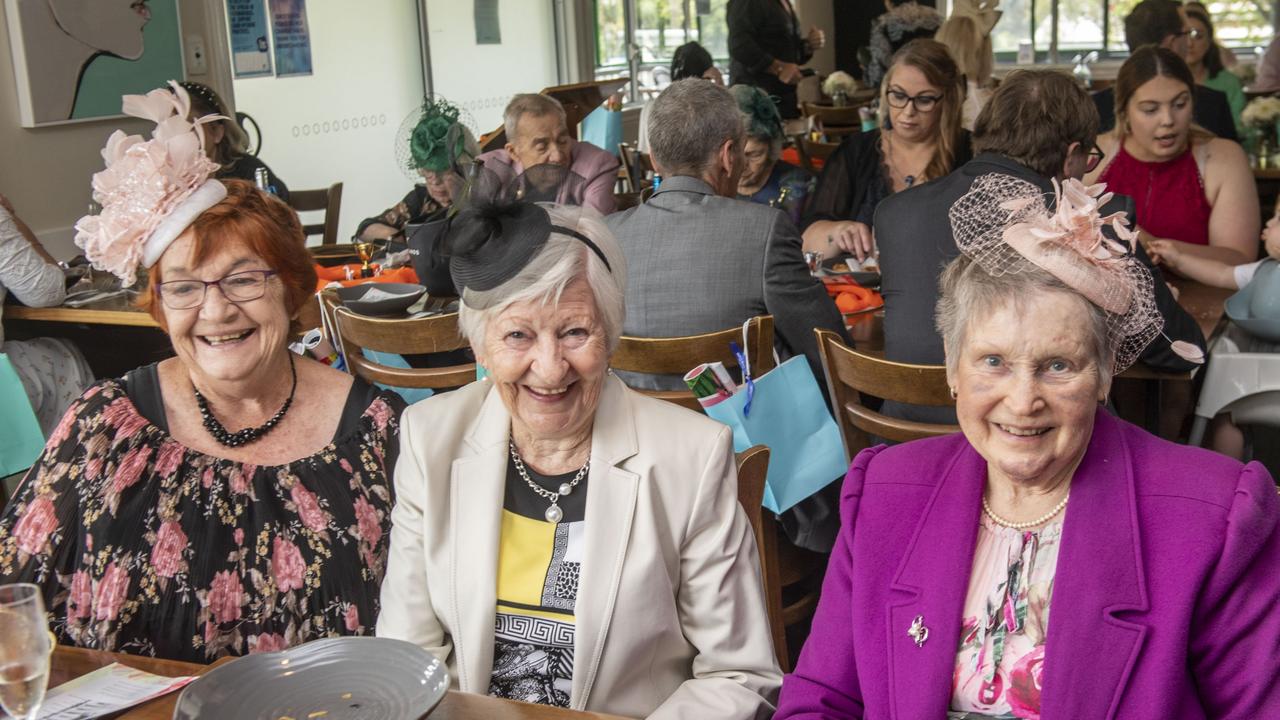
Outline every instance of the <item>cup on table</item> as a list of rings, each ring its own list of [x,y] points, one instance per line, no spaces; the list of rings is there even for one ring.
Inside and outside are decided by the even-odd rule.
[[[817,275],[824,256],[823,252],[819,251],[805,251],[803,255],[811,275]]]
[[[29,720],[36,717],[45,695],[54,640],[48,629],[47,619],[39,588],[35,584],[19,583],[0,586],[0,706],[17,720]]]

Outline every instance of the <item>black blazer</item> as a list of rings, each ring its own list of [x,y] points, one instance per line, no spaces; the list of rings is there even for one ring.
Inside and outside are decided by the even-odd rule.
[[[784,83],[767,70],[774,60],[802,65],[813,56],[800,33],[798,20],[793,9],[789,10],[778,0],[730,0],[727,7],[727,17],[731,83],[755,85],[776,98],[782,118],[787,119],[799,117],[795,86]]]
[[[885,357],[894,361],[936,365],[944,363],[942,340],[935,330],[934,321],[938,278],[944,266],[960,254],[954,242],[948,210],[964,194],[978,177],[990,173],[1004,173],[1036,185],[1052,199],[1052,181],[1008,158],[994,153],[982,153],[944,178],[889,196],[877,208],[873,222],[882,276],[881,292],[885,303]],[[1166,285],[1160,272],[1139,245],[1139,257],[1155,277],[1155,301],[1165,320],[1164,333],[1173,340],[1184,340],[1205,349],[1205,341],[1194,319],[1180,307]],[[1166,341],[1152,341],[1139,359],[1153,369],[1182,372],[1195,366],[1173,353]],[[951,408],[920,408],[896,409],[886,402],[885,412],[909,419],[938,422],[955,422]],[[1107,210],[1121,210],[1114,203],[1125,202],[1132,213],[1132,200],[1118,195]],[[946,410],[940,415],[931,411]]]
[[[1217,90],[1200,85],[1194,88],[1193,103],[1194,122],[1222,138],[1238,141],[1234,118],[1225,94]],[[1100,132],[1107,132],[1115,126],[1115,101],[1113,87],[1091,94],[1100,117]]]

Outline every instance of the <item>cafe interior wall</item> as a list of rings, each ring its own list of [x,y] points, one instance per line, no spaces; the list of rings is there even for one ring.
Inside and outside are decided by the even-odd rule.
[[[145,121],[123,118],[87,121],[25,129],[20,125],[16,85],[4,3],[0,3],[0,15],[5,21],[0,27],[0,193],[8,197],[17,213],[33,230],[52,254],[59,259],[69,259],[79,253],[73,242],[75,220],[85,214],[91,198],[90,176],[103,167],[100,151],[111,132],[118,128],[130,133],[145,133],[150,129]],[[199,75],[188,73],[188,78],[212,84],[221,91],[227,86],[217,78],[228,77],[225,42],[218,43],[219,32],[209,32],[211,26],[217,28],[217,15],[208,12],[209,6],[217,7],[219,0],[181,0],[178,4],[184,37],[201,36],[208,51],[206,72]]]

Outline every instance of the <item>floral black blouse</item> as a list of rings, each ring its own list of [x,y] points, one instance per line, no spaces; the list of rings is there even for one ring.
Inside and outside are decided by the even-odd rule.
[[[273,651],[320,637],[372,634],[379,609],[379,589],[386,564],[393,499],[391,473],[398,449],[399,398],[357,382],[347,404],[359,403],[328,446],[314,455],[280,466],[256,466],[206,455],[185,447],[141,413],[121,380],[96,383],[70,407],[0,520],[0,582],[32,582],[42,587],[52,627],[63,644],[206,663],[221,656]]]

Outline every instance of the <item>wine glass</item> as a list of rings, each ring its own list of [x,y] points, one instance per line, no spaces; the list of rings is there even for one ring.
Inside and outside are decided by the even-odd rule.
[[[818,275],[824,255],[821,251],[804,251],[803,255],[810,274],[814,276]]]
[[[48,679],[53,642],[47,626],[47,620],[39,588],[32,583],[0,585],[0,706],[17,720],[28,720],[35,717],[44,699]]]

